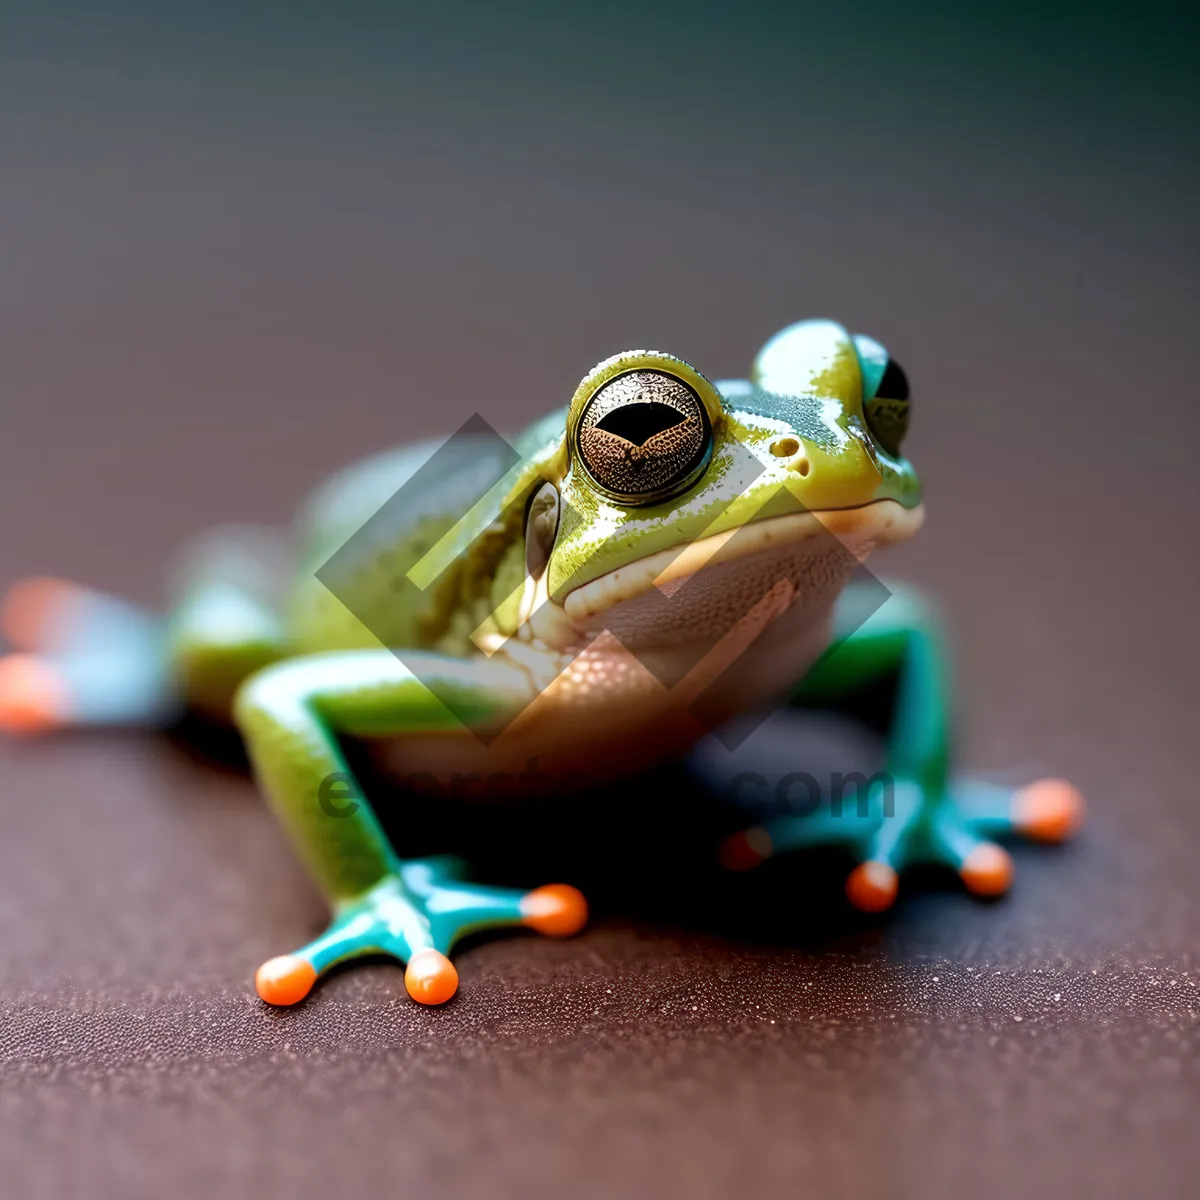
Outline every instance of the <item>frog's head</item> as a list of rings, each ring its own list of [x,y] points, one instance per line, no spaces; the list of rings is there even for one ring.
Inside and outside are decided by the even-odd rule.
[[[585,376],[569,405],[559,477],[533,501],[529,530],[535,542],[539,520],[545,532],[544,587],[576,629],[609,628],[630,648],[717,636],[776,585],[788,587],[810,624],[825,614],[852,569],[874,546],[908,537],[921,523],[920,482],[900,450],[908,415],[908,387],[903,372],[879,344],[828,321],[808,321],[786,328],[763,347],[747,380],[712,383],[688,364],[668,354],[635,350],[606,359]]]

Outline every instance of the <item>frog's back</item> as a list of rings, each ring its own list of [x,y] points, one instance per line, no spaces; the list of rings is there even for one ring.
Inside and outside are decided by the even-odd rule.
[[[301,510],[296,527],[301,560],[287,612],[290,638],[298,652],[375,647],[426,647],[443,644],[453,621],[472,623],[464,608],[481,605],[498,561],[520,529],[505,530],[482,551],[476,546],[452,558],[447,568],[424,590],[405,584],[409,569],[472,509],[490,483],[498,479],[518,461],[524,464],[523,478],[536,471],[539,456],[560,437],[565,412],[557,410],[530,426],[510,444],[488,431],[418,441],[360,461],[335,474],[311,496]]]
[[[440,633],[454,582],[447,577],[424,592],[409,587],[398,593],[393,583],[455,524],[478,498],[480,478],[494,478],[506,464],[501,457],[504,447],[487,438],[463,436],[443,443],[439,438],[412,443],[355,463],[334,475],[309,498],[296,521],[301,565],[292,590],[288,615],[290,637],[299,651],[378,647],[381,642],[393,647],[431,645]]]

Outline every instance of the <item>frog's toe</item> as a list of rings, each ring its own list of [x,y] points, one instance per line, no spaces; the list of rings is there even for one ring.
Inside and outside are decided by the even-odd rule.
[[[876,799],[868,796],[862,805],[857,801],[848,806],[839,806],[836,811],[828,807],[806,815],[785,815],[776,817],[727,837],[718,848],[719,861],[729,870],[740,871],[750,870],[771,857],[805,847],[837,845],[861,847],[865,842],[877,843],[880,853],[869,856],[889,859],[891,852],[891,841],[879,838],[880,816]]]
[[[0,631],[12,645],[24,650],[47,649],[71,623],[71,611],[85,590],[77,585],[53,577],[31,577],[14,584],[0,603]]]
[[[954,791],[953,811],[970,832],[982,838],[995,839],[1016,836],[1044,843],[1061,843],[1071,838],[1083,826],[1086,804],[1079,789],[1062,779],[1046,778],[1016,789],[970,779],[957,781]]]
[[[309,960],[298,954],[286,954],[271,959],[260,966],[255,976],[255,984],[258,995],[266,1003],[277,1006],[291,1006],[304,999],[310,992],[317,978],[317,971]]]
[[[1004,848],[993,842],[981,842],[965,855],[958,864],[958,873],[968,891],[979,898],[993,898],[1005,895],[1011,886],[1014,872],[1012,858]]]
[[[1034,782],[1016,791],[1011,801],[1011,817],[1014,830],[1032,840],[1050,843],[1063,842],[1075,835],[1083,823],[1086,805],[1082,793],[1070,783],[1061,779],[1049,778]]]
[[[868,859],[855,868],[847,878],[845,888],[847,898],[853,906],[863,912],[876,913],[885,911],[893,905],[898,894],[899,878],[897,870],[888,862],[877,859]]]
[[[721,864],[728,870],[740,872],[753,869],[772,856],[775,848],[770,832],[764,826],[755,826],[732,834],[721,843],[718,853]]]
[[[58,578],[38,576],[25,579],[14,585],[0,603],[0,632],[17,649],[52,655],[71,652],[110,649],[116,645],[140,645],[155,635],[159,625],[154,617],[137,606],[112,595]]]
[[[418,951],[410,958],[405,971],[405,982],[406,990],[413,1000],[426,1005],[437,1005],[447,1002],[458,989],[458,972],[448,957],[434,948],[427,948]]]
[[[1005,894],[1011,886],[1014,871],[1011,855],[987,836],[993,830],[972,820],[956,801],[947,797],[932,815],[928,853],[915,855],[917,861],[924,859],[947,865],[956,871],[968,891],[979,898],[994,898]]]
[[[12,734],[36,734],[60,728],[69,721],[71,709],[70,689],[66,677],[51,663],[32,654],[13,654],[0,658],[0,731]]]
[[[459,859],[437,857],[406,862],[401,870],[405,883],[427,911],[432,945],[446,952],[461,937],[481,929],[524,926],[548,936],[565,937],[575,934],[586,924],[588,913],[587,901],[579,890],[567,884],[555,883],[527,891],[463,881],[464,864]]]
[[[566,884],[549,884],[526,893],[520,901],[520,912],[525,925],[546,936],[559,937],[570,937],[584,928],[588,918],[588,907],[586,899],[578,889]]]

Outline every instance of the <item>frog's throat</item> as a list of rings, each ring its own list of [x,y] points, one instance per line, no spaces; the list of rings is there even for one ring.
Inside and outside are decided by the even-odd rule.
[[[847,551],[862,562],[877,547],[905,540],[917,532],[925,518],[922,504],[910,509],[893,500],[881,500],[856,508],[796,513],[762,519],[744,526],[705,537],[683,547],[669,548],[617,568],[572,590],[563,600],[563,611],[574,626],[586,626],[605,610],[657,587],[664,589],[706,567],[830,535],[846,546]]]

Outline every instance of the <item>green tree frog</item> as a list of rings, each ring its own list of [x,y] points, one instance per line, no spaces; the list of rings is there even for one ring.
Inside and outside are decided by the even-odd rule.
[[[584,896],[565,883],[518,891],[470,881],[457,861],[401,858],[343,756],[347,739],[367,740],[409,776],[511,777],[536,760],[543,775],[599,783],[685,754],[741,714],[799,702],[834,705],[887,675],[898,682],[885,766],[895,785],[891,810],[859,805],[850,816],[782,814],[732,837],[720,851],[728,867],[746,867],[791,848],[822,843],[851,845],[859,861],[845,885],[851,903],[872,912],[892,905],[901,869],[918,861],[950,865],[977,896],[1005,892],[1013,867],[994,837],[1011,833],[1059,841],[1079,825],[1083,800],[1072,786],[1053,778],[1010,790],[949,777],[945,657],[927,605],[907,588],[865,607],[859,566],[875,548],[912,537],[922,523],[921,485],[902,448],[911,403],[906,375],[878,342],[824,319],[786,327],[763,346],[745,379],[714,383],[673,355],[635,350],[606,359],[587,374],[566,406],[537,422],[510,445],[478,421],[443,445],[424,443],[377,456],[337,474],[302,509],[290,564],[254,529],[218,530],[185,560],[169,617],[158,617],[103,593],[40,577],[15,586],[0,615],[15,652],[0,660],[0,727],[17,733],[84,724],[161,722],[183,704],[236,722],[263,793],[334,914],[317,939],[258,968],[256,990],[269,1005],[297,1004],[332,965],[380,952],[404,963],[407,993],[426,1005],[449,1000],[459,981],[448,952],[462,935],[488,927],[525,926],[555,937],[576,933],[587,920]]]

